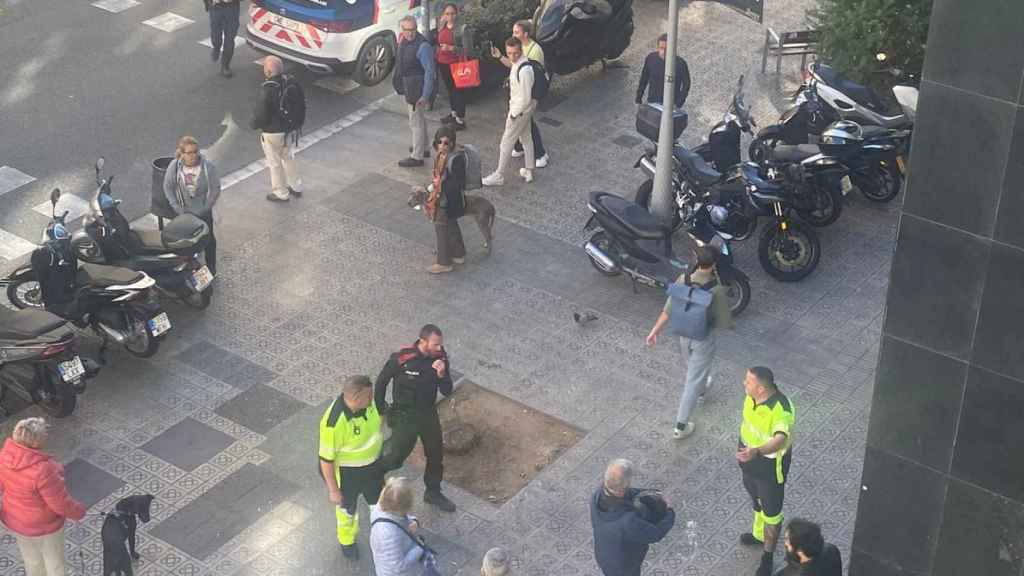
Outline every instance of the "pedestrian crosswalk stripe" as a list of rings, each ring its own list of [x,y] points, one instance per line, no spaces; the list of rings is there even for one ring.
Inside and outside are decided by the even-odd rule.
[[[234,40],[235,47],[237,48],[245,44],[245,39],[241,36],[236,36]],[[199,44],[212,49],[212,42],[210,38],[206,38],[197,42]]]
[[[194,22],[193,20],[187,18],[171,12],[166,12],[161,15],[142,22],[144,24],[165,32],[173,32]]]
[[[63,214],[66,210],[68,213],[64,222],[70,223],[85,215],[90,211],[89,202],[79,197],[72,194],[63,194],[58,201],[56,208],[56,214]],[[50,219],[54,211],[52,204],[48,201],[33,207],[34,211]]]
[[[91,4],[93,6],[115,14],[141,4],[135,0],[100,0]]]
[[[9,233],[0,227],[0,258],[8,260],[14,260],[23,256],[33,251],[36,247],[36,245],[16,235]]]
[[[0,196],[32,182],[36,179],[14,168],[7,166],[0,166]]]

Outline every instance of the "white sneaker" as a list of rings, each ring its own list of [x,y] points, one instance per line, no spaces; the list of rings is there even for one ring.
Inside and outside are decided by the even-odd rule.
[[[536,160],[535,164],[537,168],[543,168],[547,167],[549,162],[549,157],[547,153],[545,155],[537,159]]]
[[[511,157],[515,158],[519,158],[524,156],[525,155],[525,151],[516,151],[514,148],[511,154]]]
[[[526,168],[521,168],[519,173],[521,177],[525,180],[526,183],[531,183],[533,180],[533,171]]]
[[[673,439],[677,440],[681,440],[687,438],[695,432],[695,424],[692,422],[688,422],[682,427],[677,423],[673,431]]]
[[[489,187],[496,186],[502,186],[504,183],[504,179],[502,174],[496,172],[487,176],[482,179],[482,184]]]

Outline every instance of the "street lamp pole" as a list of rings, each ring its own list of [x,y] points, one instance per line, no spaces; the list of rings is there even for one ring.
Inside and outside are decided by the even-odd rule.
[[[650,207],[653,214],[663,222],[669,223],[674,212],[671,185],[673,164],[672,157],[672,148],[674,141],[673,111],[675,107],[675,85],[678,20],[678,0],[669,0],[667,40],[663,96],[663,108],[660,125],[656,161],[656,172],[654,180]]]

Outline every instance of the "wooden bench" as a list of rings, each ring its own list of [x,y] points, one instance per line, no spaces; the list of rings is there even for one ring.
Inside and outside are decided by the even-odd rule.
[[[765,73],[767,62],[770,55],[776,58],[776,74],[781,74],[781,61],[783,56],[801,55],[801,72],[806,65],[807,54],[816,54],[819,40],[819,33],[815,30],[808,30],[782,33],[781,36],[769,27],[766,34],[762,57],[762,73]]]

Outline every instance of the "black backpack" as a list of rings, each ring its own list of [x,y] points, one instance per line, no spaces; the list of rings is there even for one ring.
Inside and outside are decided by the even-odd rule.
[[[550,83],[544,65],[538,61],[530,59],[521,65],[517,74],[521,72],[523,66],[528,66],[532,67],[534,75],[534,81],[531,92],[531,99],[539,101],[546,97],[549,91]]]
[[[306,100],[302,86],[290,75],[282,75],[283,85],[279,92],[279,99],[278,110],[286,134],[292,134],[297,145],[306,114]]]

